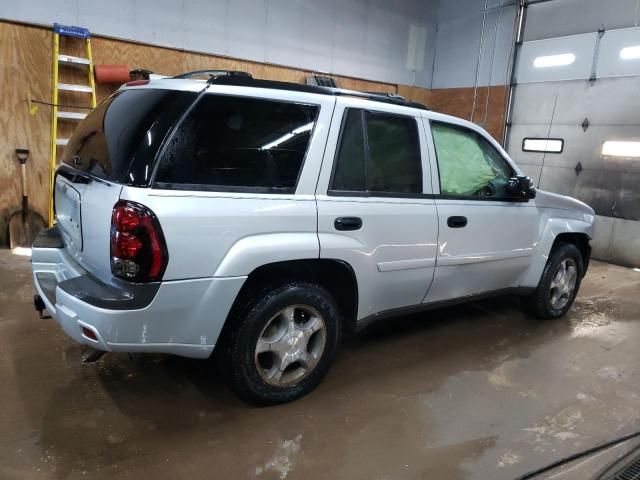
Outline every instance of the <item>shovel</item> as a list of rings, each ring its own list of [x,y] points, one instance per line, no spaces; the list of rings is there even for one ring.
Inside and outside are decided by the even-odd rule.
[[[43,217],[35,211],[29,209],[28,204],[26,173],[26,163],[29,157],[29,150],[25,149],[16,149],[15,152],[20,164],[21,172],[22,194],[22,210],[12,214],[9,220],[9,228],[10,248],[13,249],[17,247],[31,247],[35,238],[40,231],[45,228],[45,223]]]

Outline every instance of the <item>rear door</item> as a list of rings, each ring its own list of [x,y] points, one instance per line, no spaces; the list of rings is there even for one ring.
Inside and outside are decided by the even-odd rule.
[[[353,268],[357,277],[359,298],[358,319],[383,311],[421,303],[432,281],[435,263],[437,232],[437,216],[434,201],[427,195],[431,193],[431,179],[426,141],[417,110],[405,107],[383,106],[379,103],[357,98],[338,97],[332,122],[316,194],[318,209],[318,230],[321,258],[344,260]]]
[[[509,196],[506,190],[508,179],[518,173],[515,168],[490,139],[478,130],[446,121],[425,121],[435,162],[434,176],[439,180],[435,186],[437,193],[435,200],[439,216],[438,259],[433,286],[426,298],[426,302],[433,302],[490,292],[518,286],[522,276],[529,265],[532,252],[538,238],[539,224],[539,214],[534,201],[517,201]]]

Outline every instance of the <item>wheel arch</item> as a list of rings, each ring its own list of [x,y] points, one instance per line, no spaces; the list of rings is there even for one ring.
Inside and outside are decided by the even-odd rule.
[[[573,244],[578,248],[581,254],[583,262],[583,270],[582,275],[584,276],[588,267],[591,255],[591,247],[589,242],[590,238],[586,233],[570,232],[565,232],[557,235],[552,245],[549,253],[553,252],[555,249],[564,244]]]
[[[358,286],[355,273],[351,265],[342,260],[311,258],[275,262],[262,265],[254,269],[248,276],[235,300],[225,323],[226,329],[232,319],[239,314],[249,299],[275,284],[293,281],[305,281],[315,283],[326,289],[335,300],[340,312],[344,333],[350,333],[354,331],[357,317],[358,299]]]
[[[533,288],[537,287],[543,271],[552,251],[559,245],[568,243],[575,244],[581,252],[583,260],[584,268],[583,274],[585,273],[589,263],[591,252],[590,241],[593,235],[593,224],[582,220],[563,218],[548,218],[544,225],[536,247],[532,255],[531,265],[527,270],[520,284],[521,287],[529,287]]]

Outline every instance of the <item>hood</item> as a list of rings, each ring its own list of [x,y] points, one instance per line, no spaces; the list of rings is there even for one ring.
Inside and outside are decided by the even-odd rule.
[[[595,217],[595,212],[590,206],[574,198],[541,190],[537,190],[535,201],[536,206],[540,208],[552,208],[568,210],[585,214],[590,215]]]

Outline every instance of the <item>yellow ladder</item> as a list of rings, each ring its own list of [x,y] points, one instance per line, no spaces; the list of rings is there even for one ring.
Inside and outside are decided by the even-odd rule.
[[[87,113],[60,110],[58,105],[59,91],[65,91],[85,95],[90,93],[90,103],[87,107],[92,109],[96,107],[96,92],[94,76],[94,66],[92,56],[90,34],[89,30],[81,27],[60,25],[56,23],[53,27],[53,67],[52,90],[52,119],[50,161],[50,189],[48,222],[51,227],[54,221],[53,200],[55,170],[57,165],[57,148],[67,145],[69,138],[58,138],[58,120],[65,121],[80,121],[86,117]],[[88,84],[80,85],[64,83],[59,82],[59,67],[66,67],[87,68]],[[59,53],[60,36],[83,40],[85,44],[86,57],[73,56]],[[80,104],[76,107],[86,108]]]

